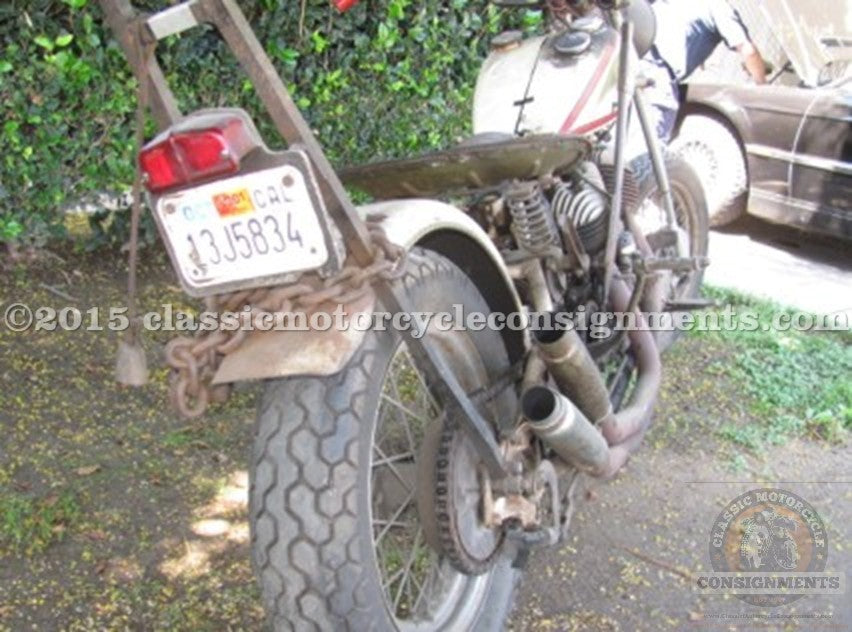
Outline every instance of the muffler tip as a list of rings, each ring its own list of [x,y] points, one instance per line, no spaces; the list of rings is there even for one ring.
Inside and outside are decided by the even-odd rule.
[[[551,389],[542,386],[538,386],[530,389],[523,395],[521,404],[524,417],[534,424],[543,422],[549,419],[554,413],[557,407],[557,398],[555,393]]]
[[[540,345],[550,345],[559,341],[564,335],[564,330],[556,328],[546,329],[541,328],[533,332],[534,340]]]
[[[605,439],[597,428],[563,395],[545,386],[536,386],[525,392],[521,401],[522,410],[534,433],[564,461],[584,470],[594,474],[605,470],[609,463],[609,448]]]

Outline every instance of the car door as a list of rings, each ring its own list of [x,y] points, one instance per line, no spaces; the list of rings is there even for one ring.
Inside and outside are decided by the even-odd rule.
[[[749,170],[749,177],[753,195],[787,198],[791,194],[790,181],[793,150],[803,117],[813,99],[813,90],[786,86],[744,86],[738,88],[737,95],[740,105],[745,111],[749,129],[745,136]]]
[[[802,120],[797,136],[791,168],[791,204],[804,210],[809,208],[812,216],[810,221],[817,229],[837,234],[849,234],[852,217],[852,80],[833,87],[814,90],[814,96]]]

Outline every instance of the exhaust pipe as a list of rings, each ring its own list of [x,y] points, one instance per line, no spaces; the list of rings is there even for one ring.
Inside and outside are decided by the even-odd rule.
[[[634,436],[644,434],[650,424],[662,381],[662,365],[658,347],[644,315],[637,310],[637,328],[627,333],[637,366],[638,378],[629,405],[617,413],[604,420],[601,424],[601,429],[610,445],[618,445],[631,440]],[[631,296],[631,292],[622,280],[614,280],[612,286],[612,299],[615,310],[624,311],[628,308]]]
[[[538,331],[534,333],[540,352],[549,372],[562,392],[590,419],[596,424],[602,422],[613,413],[608,390],[602,379],[597,365],[577,332],[572,330]]]
[[[536,339],[548,370],[562,392],[575,403],[579,411],[598,426],[609,447],[608,467],[596,471],[598,476],[611,477],[626,463],[631,453],[641,444],[642,438],[650,423],[662,378],[662,367],[658,348],[643,313],[636,311],[638,329],[627,333],[637,365],[638,379],[629,405],[617,413],[613,412],[608,390],[597,366],[576,331],[536,332]],[[622,280],[613,277],[611,295],[615,311],[627,311],[632,293]],[[554,447],[555,451],[562,456],[560,450]]]
[[[548,388],[539,386],[528,390],[523,396],[521,404],[523,413],[536,435],[557,453],[561,459],[582,470],[595,474],[606,471],[609,466],[609,448],[603,436],[570,400]]]

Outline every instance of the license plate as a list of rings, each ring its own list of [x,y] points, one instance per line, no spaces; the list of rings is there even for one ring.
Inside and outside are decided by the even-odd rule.
[[[287,165],[219,181],[163,197],[157,202],[156,211],[174,263],[188,291],[195,294],[210,294],[213,290],[265,285],[270,280],[292,273],[320,268],[329,260],[329,254],[324,231],[305,178],[298,168]]]

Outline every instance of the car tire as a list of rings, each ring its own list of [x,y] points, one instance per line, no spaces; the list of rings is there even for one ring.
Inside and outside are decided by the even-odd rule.
[[[685,159],[699,176],[706,195],[710,227],[724,226],[745,215],[748,190],[748,176],[745,158],[740,143],[728,126],[714,117],[698,114],[691,114],[686,117],[682,125],[678,136],[671,146],[671,150]]]

